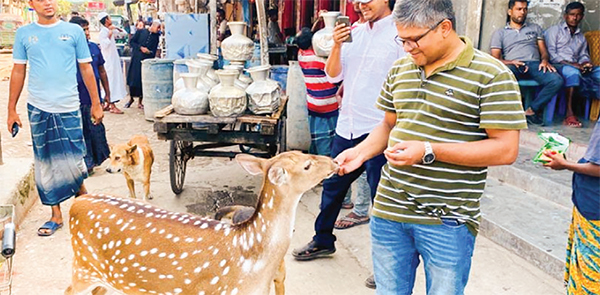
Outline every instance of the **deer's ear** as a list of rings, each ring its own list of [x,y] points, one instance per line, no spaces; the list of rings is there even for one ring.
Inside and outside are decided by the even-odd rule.
[[[129,154],[133,153],[137,148],[137,145],[134,145],[130,147],[127,151],[128,155]]]
[[[286,183],[288,179],[288,175],[286,170],[283,168],[279,166],[273,166],[269,168],[268,174],[268,178],[270,182],[278,186],[280,186],[285,183]]]
[[[235,158],[238,163],[249,173],[252,175],[262,174],[263,172],[263,163],[265,160],[246,154],[237,154]]]

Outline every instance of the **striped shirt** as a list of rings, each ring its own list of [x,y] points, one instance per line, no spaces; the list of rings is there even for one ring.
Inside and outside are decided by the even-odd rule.
[[[303,73],[307,90],[307,106],[310,113],[318,116],[320,115],[333,112],[337,113],[339,107],[336,95],[339,87],[329,82],[324,71],[325,67],[326,59],[323,58],[316,55],[312,49],[308,49],[306,50],[300,50],[298,57],[299,63]]]
[[[396,124],[390,134],[388,146],[407,140],[453,143],[478,141],[488,138],[485,129],[523,129],[527,127],[517,82],[507,67],[489,55],[473,48],[470,40],[463,38],[466,46],[457,59],[434,71],[429,77],[407,57],[398,60],[390,70],[377,102],[377,107],[387,112],[395,112],[397,116]],[[440,217],[453,218],[465,223],[473,234],[477,235],[481,213],[479,201],[484,189],[487,172],[487,167],[469,167],[436,161],[429,165],[397,166],[386,164],[383,169],[374,204],[373,216],[403,222],[426,224],[441,224]]]

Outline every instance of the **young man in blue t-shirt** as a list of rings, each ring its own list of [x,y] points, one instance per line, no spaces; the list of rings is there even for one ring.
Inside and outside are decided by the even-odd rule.
[[[7,123],[9,132],[12,132],[14,124],[23,126],[15,108],[24,85],[27,64],[29,64],[28,103],[28,111],[33,143],[36,184],[42,203],[52,207],[52,218],[37,231],[39,236],[50,236],[63,225],[60,203],[75,195],[86,193],[83,181],[87,176],[87,170],[83,159],[86,150],[83,138],[76,75],[78,65],[80,69],[84,82],[92,98],[91,112],[93,121],[97,124],[101,122],[103,117],[93,70],[90,64],[92,60],[85,35],[81,27],[61,21],[56,18],[57,0],[29,0],[29,4],[36,12],[38,21],[22,27],[17,30],[13,47],[13,66],[10,84]]]

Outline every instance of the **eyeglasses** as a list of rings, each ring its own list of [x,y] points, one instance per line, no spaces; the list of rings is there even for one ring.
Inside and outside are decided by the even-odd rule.
[[[394,40],[399,46],[403,46],[406,44],[405,43],[411,47],[412,48],[419,48],[419,46],[418,41],[425,37],[425,36],[433,30],[437,28],[442,22],[446,20],[447,19],[443,19],[437,23],[433,26],[429,28],[426,32],[412,39],[404,39],[398,36],[397,35]]]

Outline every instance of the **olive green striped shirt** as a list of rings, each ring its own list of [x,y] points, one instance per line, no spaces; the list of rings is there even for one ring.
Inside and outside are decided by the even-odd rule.
[[[527,128],[518,85],[510,70],[499,61],[487,54],[475,49],[467,38],[460,38],[467,44],[456,60],[436,70],[427,78],[421,68],[414,64],[410,56],[397,60],[390,70],[377,102],[377,107],[387,112],[396,112],[396,125],[390,133],[388,146],[407,140],[452,143],[472,142],[488,138],[485,129],[523,129]],[[397,166],[386,164],[383,168],[373,208],[373,216],[403,222],[426,224],[441,224],[440,217],[453,218],[465,223],[475,236],[478,232],[480,217],[480,199],[485,186],[487,168],[462,166],[436,161],[429,165]]]

